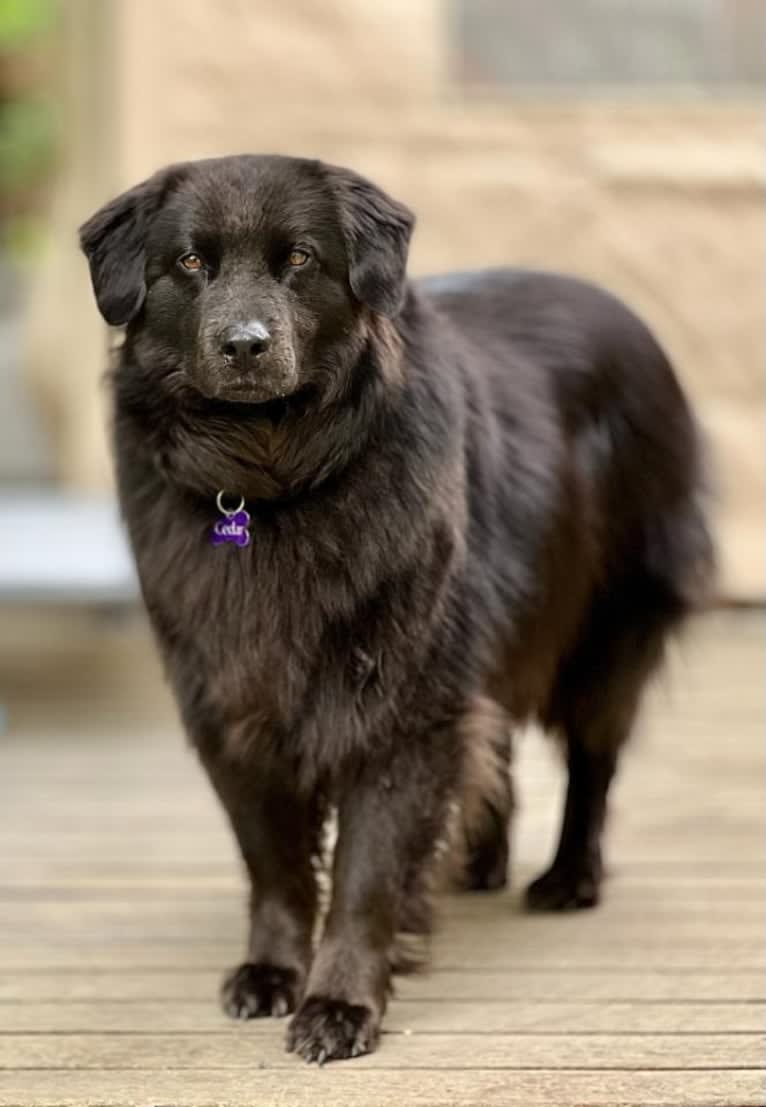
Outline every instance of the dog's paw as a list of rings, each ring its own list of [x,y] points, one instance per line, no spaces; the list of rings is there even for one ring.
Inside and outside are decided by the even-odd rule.
[[[565,911],[592,907],[598,904],[600,898],[601,866],[597,863],[582,863],[576,866],[554,865],[529,885],[526,891],[526,908],[531,911]]]
[[[467,857],[464,874],[460,885],[464,891],[500,891],[508,885],[508,868],[509,854],[507,841],[502,839],[492,843],[487,843],[473,850]]]
[[[328,1061],[356,1057],[372,1051],[377,1044],[379,1028],[377,1019],[370,1008],[320,996],[312,996],[304,1002],[294,1017],[288,1031],[287,1050],[296,1053],[308,1063],[316,1062],[321,1065]]]
[[[225,977],[221,991],[222,1006],[226,1014],[233,1018],[242,1019],[265,1017],[284,1017],[295,1009],[298,989],[298,976],[296,971],[264,963],[250,963],[246,962],[234,969]]]

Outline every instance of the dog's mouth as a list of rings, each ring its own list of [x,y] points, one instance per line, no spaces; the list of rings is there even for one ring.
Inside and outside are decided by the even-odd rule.
[[[282,398],[274,395],[273,391],[264,388],[248,378],[238,378],[222,384],[209,398],[235,403],[239,402],[259,404]]]
[[[193,388],[205,401],[232,405],[263,406],[288,400],[296,391],[260,382],[251,376],[247,376],[200,382],[191,378],[189,382]]]
[[[265,399],[251,398],[252,388],[248,390],[243,388],[241,394],[230,395],[228,391],[212,397],[203,397],[205,412],[213,416],[220,416],[233,419],[264,419],[276,424],[280,422],[290,413],[299,413],[305,409],[315,395],[315,388],[307,385],[288,395],[276,397],[272,394]]]
[[[223,416],[238,421],[260,418],[278,422],[288,412],[302,412],[318,395],[318,389],[314,383],[305,383],[295,388],[280,391],[278,386],[259,382],[251,376],[232,377],[228,379],[200,378],[199,373],[180,368],[166,375],[165,386],[182,406],[201,415]]]

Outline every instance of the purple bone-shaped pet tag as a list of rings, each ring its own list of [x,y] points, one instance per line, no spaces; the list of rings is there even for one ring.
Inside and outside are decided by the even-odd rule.
[[[211,536],[211,543],[216,546],[229,542],[241,547],[246,547],[250,541],[250,534],[248,528],[250,521],[250,515],[243,507],[244,503],[243,499],[235,511],[228,511],[223,507],[222,494],[219,493],[216,503],[223,516],[213,526]]]

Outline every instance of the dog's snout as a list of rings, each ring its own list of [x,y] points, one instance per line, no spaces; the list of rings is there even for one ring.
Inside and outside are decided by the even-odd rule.
[[[237,323],[226,328],[219,334],[220,351],[228,361],[239,364],[242,368],[247,368],[263,353],[268,349],[271,339],[269,331],[264,324],[259,321],[254,320],[246,323]]]

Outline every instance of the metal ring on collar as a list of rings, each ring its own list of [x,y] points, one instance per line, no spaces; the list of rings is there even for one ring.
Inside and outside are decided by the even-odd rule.
[[[245,498],[241,495],[238,506],[232,509],[226,508],[223,503],[223,498],[226,494],[224,490],[218,492],[216,499],[216,504],[220,512],[224,515],[228,517],[235,515],[243,509],[245,505]]]

